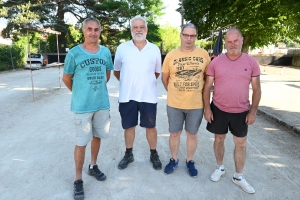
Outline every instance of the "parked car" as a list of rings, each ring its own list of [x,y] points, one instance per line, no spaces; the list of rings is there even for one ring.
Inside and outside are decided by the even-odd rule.
[[[27,59],[26,62],[25,68],[28,69],[38,69],[43,68],[41,67],[45,65],[44,60],[44,58],[42,54],[30,54]],[[30,64],[31,62],[31,66]]]

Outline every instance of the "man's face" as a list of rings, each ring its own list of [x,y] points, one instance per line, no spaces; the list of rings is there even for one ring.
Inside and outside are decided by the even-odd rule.
[[[137,19],[139,20],[135,20],[132,24],[131,31],[131,33],[133,40],[140,41],[146,40],[147,32],[148,31],[145,25],[144,21]]]
[[[185,47],[186,48],[193,48],[195,46],[195,42],[197,38],[197,33],[195,28],[186,27],[185,29],[184,27],[184,29],[180,35],[181,42],[181,46]]]
[[[98,43],[101,31],[100,27],[96,22],[92,21],[88,21],[86,24],[84,29],[82,30],[83,32],[84,37],[86,42],[93,43]]]
[[[243,43],[243,39],[239,33],[239,32],[234,30],[227,33],[225,39],[225,44],[228,54],[233,55],[237,55],[241,53],[241,51]]]

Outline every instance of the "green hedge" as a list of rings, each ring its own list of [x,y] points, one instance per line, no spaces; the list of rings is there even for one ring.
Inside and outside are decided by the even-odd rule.
[[[26,56],[25,49],[17,46],[1,45],[0,46],[0,71],[10,70],[13,69],[20,68],[24,67],[26,60]]]

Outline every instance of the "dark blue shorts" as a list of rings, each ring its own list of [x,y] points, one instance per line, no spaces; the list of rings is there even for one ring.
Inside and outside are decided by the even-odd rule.
[[[154,128],[156,125],[157,104],[158,103],[153,103],[139,102],[131,100],[129,102],[123,103],[119,103],[119,110],[122,122],[122,125],[123,129],[127,129],[135,126],[138,125],[138,114],[140,111],[140,126],[146,128]]]

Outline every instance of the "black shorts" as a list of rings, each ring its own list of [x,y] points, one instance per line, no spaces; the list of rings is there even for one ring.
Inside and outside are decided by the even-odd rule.
[[[121,116],[123,129],[127,129],[136,126],[138,123],[138,113],[140,113],[140,126],[146,128],[154,128],[156,125],[156,123],[157,103],[153,103],[139,102],[131,100],[129,102],[123,103],[119,103],[119,111]]]
[[[212,101],[211,105],[211,109],[213,114],[214,121],[213,119],[212,123],[207,123],[207,125],[206,129],[211,132],[217,134],[225,134],[228,132],[228,128],[234,136],[239,137],[243,137],[247,136],[248,128],[248,126],[245,121],[247,115],[249,111],[247,111],[240,113],[228,113],[221,110],[215,106]]]

